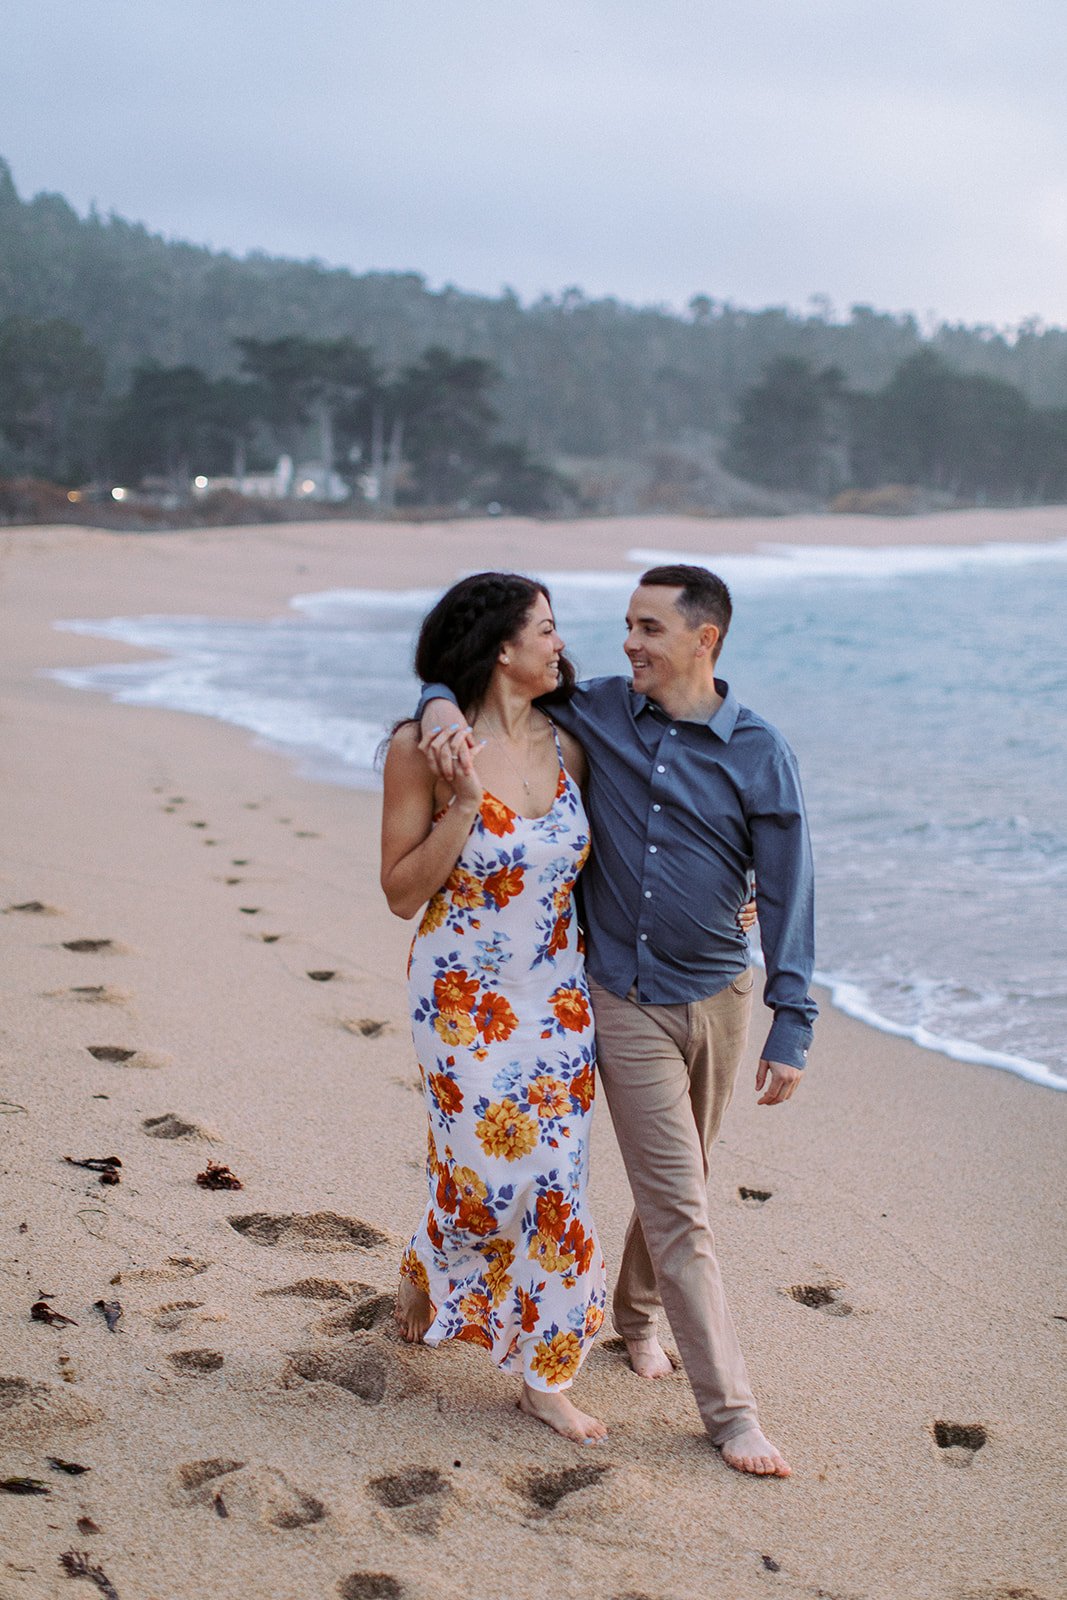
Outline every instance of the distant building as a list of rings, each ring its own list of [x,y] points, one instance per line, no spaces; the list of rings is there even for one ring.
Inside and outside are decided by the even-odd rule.
[[[235,492],[248,497],[274,500],[307,499],[322,503],[337,504],[351,498],[351,489],[336,471],[319,462],[303,463],[295,467],[290,456],[282,455],[271,473],[245,473],[238,476],[198,476],[193,480],[192,493],[198,499],[219,491]]]

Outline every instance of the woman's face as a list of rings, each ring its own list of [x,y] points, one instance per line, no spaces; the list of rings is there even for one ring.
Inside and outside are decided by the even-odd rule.
[[[501,647],[500,662],[509,679],[525,688],[533,699],[555,688],[559,681],[559,660],[566,646],[556,629],[550,603],[544,594],[539,592],[518,633]]]

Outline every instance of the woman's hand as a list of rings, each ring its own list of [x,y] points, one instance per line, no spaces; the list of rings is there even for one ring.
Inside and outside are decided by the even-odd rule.
[[[456,802],[463,806],[473,806],[480,809],[484,791],[474,763],[474,755],[483,748],[487,741],[483,740],[472,748],[469,742],[461,742],[454,748],[451,777],[447,781],[453,792]]]
[[[747,934],[756,922],[758,913],[754,891],[752,896],[738,911],[736,920],[742,931]]]

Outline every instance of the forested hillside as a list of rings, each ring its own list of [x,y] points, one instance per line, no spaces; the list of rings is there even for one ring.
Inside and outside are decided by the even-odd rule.
[[[644,474],[677,474],[677,463],[663,467],[662,451],[683,450],[710,463],[724,447],[731,471],[772,487],[818,493],[883,477],[870,429],[881,413],[868,407],[863,416],[862,463],[851,462],[848,439],[819,435],[819,449],[837,465],[783,484],[782,473],[760,473],[752,396],[776,361],[794,360],[816,378],[831,373],[826,404],[840,422],[842,395],[873,396],[892,385],[903,363],[923,352],[936,354],[953,373],[992,379],[1019,392],[1023,410],[1062,413],[1067,406],[1067,331],[1029,324],[1010,333],[946,325],[925,334],[914,318],[855,305],[843,322],[818,305],[807,316],[779,308],[746,311],[696,293],[685,315],[606,300],[589,301],[576,288],[526,306],[506,290],[497,297],[429,287],[416,272],[362,274],[253,253],[243,258],[165,239],[117,216],[83,218],[58,194],[21,200],[9,168],[0,160],[0,321],[20,330],[61,319],[81,332],[85,348],[99,355],[101,393],[118,401],[140,367],[195,368],[210,381],[239,375],[242,340],[350,340],[370,351],[386,377],[417,363],[430,347],[489,362],[498,375],[491,397],[501,434],[553,466],[591,458],[639,464]],[[1019,487],[1020,495],[1047,493],[1053,477],[1045,472],[1041,488]]]

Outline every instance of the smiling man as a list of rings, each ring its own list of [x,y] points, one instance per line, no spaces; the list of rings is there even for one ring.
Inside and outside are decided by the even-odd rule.
[[[766,977],[764,1000],[774,1017],[756,1074],[758,1105],[782,1105],[799,1083],[812,1036],[813,900],[810,846],[795,758],[778,730],[739,703],[714,670],[733,612],[727,585],[703,567],[677,564],[644,573],[628,607],[625,649],[633,675],[582,682],[568,703],[552,706],[552,716],[583,743],[589,762],[587,800],[593,850],[582,879],[587,965],[596,1023],[598,1066],[635,1201],[614,1296],[613,1317],[638,1376],[658,1379],[673,1370],[657,1336],[657,1310],[664,1307],[706,1430],[728,1464],[744,1472],[787,1477],[792,1469],[762,1431],[719,1272],[708,1214],[707,1181],[712,1149],[733,1090],[748,1028],[754,983],[746,939],[736,920],[755,872]],[[468,732],[432,684],[423,694],[423,747],[438,770],[450,777],[453,751]]]

